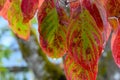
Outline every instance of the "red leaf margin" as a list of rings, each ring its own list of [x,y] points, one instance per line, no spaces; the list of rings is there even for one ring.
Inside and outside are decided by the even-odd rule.
[[[117,30],[113,32],[111,42],[111,48],[113,57],[115,62],[120,69],[120,24],[118,24],[118,26]],[[118,23],[119,23],[119,22],[118,21]]]

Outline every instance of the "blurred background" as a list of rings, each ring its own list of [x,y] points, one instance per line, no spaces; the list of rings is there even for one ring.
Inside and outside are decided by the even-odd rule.
[[[58,59],[52,59],[48,57],[43,53],[42,52],[39,46],[38,40],[37,23],[36,19],[34,19],[31,21],[32,25],[32,28],[30,40],[26,41],[24,41],[15,36],[10,29],[8,25],[8,23],[4,18],[0,17],[0,80],[66,80],[64,73],[63,66],[63,60],[62,58]],[[120,80],[120,70],[116,65],[114,62],[111,52],[109,40],[107,44],[99,61],[99,67],[97,80]]]

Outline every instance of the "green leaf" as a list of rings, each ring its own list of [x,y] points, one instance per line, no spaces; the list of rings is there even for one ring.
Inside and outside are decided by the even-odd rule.
[[[21,9],[20,7],[21,3],[20,1],[22,0],[12,0],[10,9],[8,11],[7,15],[10,26],[10,27],[15,34],[19,37],[25,40],[28,40],[29,39],[30,31],[30,24],[28,23],[23,23],[23,19]]]
[[[85,68],[89,70],[93,68],[97,64],[101,54],[102,48],[102,43],[103,45],[102,39],[102,35],[97,26],[96,21],[95,23],[94,19],[89,12],[89,11],[83,8],[81,12],[79,14],[76,19],[71,19],[70,22],[71,20],[69,27],[68,26],[67,41],[68,51],[71,56],[73,56],[76,61]]]
[[[66,31],[67,27],[64,25],[60,24],[60,23],[59,19],[58,14],[55,7],[54,0],[45,0],[43,3],[43,4],[39,10],[38,13],[38,21],[39,27],[40,39],[40,43],[41,47],[46,54],[48,54],[48,56],[56,58],[63,56],[63,55],[66,51]]]

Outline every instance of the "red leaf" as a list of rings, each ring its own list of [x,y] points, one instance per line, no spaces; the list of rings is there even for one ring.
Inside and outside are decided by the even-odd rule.
[[[110,35],[112,29],[108,21],[108,18],[105,7],[104,6],[104,5],[107,0],[93,0],[95,1],[91,0],[91,2],[93,2],[96,6],[98,9],[101,16],[101,17],[103,24],[104,28],[103,29],[103,33],[104,45],[105,47],[107,40],[108,42],[108,39]]]
[[[74,0],[69,0],[70,6],[70,8],[71,12],[75,12],[77,8],[79,8],[81,5],[81,1],[80,0],[76,0],[72,1]]]
[[[40,8],[44,1],[45,0],[39,0],[39,3],[38,8]]]
[[[89,70],[94,67],[97,63],[100,57],[102,49],[103,42],[102,41],[102,35],[97,26],[95,20],[94,22],[94,18],[91,15],[88,10],[84,9],[82,9],[82,11],[79,15],[78,17],[77,15],[77,19],[73,19],[69,20],[71,21],[69,26],[68,28],[67,39],[67,43],[68,51],[80,65]]]
[[[113,57],[115,61],[115,62],[118,66],[120,69],[120,25],[119,23],[119,27],[116,32],[113,33],[111,42],[111,46]]]
[[[0,11],[2,9],[6,1],[7,0],[0,0]]]
[[[75,62],[74,58],[70,57],[72,56],[67,55],[66,59],[65,57],[64,65],[64,69],[67,79],[68,80],[96,80],[96,78],[98,70],[98,65],[97,65],[93,68],[91,70],[87,70],[79,64],[76,62]]]
[[[76,0],[74,1],[70,0],[70,8],[71,12],[70,10],[72,16],[74,14],[75,16],[78,15],[74,13],[77,13],[81,11],[81,9],[78,9],[83,7],[87,9],[95,20],[97,24],[97,25],[101,31],[103,31],[103,27],[104,27],[103,23],[102,16],[99,9],[96,5],[95,3],[90,0],[82,0],[84,1]]]
[[[94,2],[91,2],[91,0],[83,0],[82,5],[83,3],[83,5],[90,13],[95,20],[97,25],[102,32],[104,27],[103,22],[99,9]]]
[[[80,7],[81,9],[81,4],[80,0],[74,0],[76,1],[70,0],[69,0],[70,6],[70,16],[72,16],[72,18],[76,18],[78,14],[81,10]]]
[[[5,17],[3,18],[7,19],[7,12],[9,9],[11,5],[10,1],[8,0],[1,0],[4,1],[4,2],[1,7],[0,14],[0,16]],[[1,2],[0,1],[0,3],[1,3]]]
[[[23,21],[24,22],[26,23],[27,22],[34,17],[35,14],[38,7],[39,1],[40,0],[22,0],[21,7],[22,13],[24,18]]]
[[[20,8],[21,2],[21,0],[12,0],[11,3],[11,5],[7,12],[7,19],[9,23],[11,30],[20,38],[25,39],[23,40],[28,40],[30,36],[30,24],[28,23],[23,23],[23,19],[22,12]],[[15,16],[12,16],[13,15]]]
[[[38,12],[38,21],[39,27],[40,39],[40,43],[41,47],[46,54],[51,57],[54,58],[62,57],[65,54],[66,50],[66,32],[67,28],[66,25],[65,27],[66,23],[64,23],[67,19],[64,13],[64,12],[57,13],[57,9],[60,9],[58,8],[56,9],[54,2],[54,0],[45,0],[42,5]],[[62,14],[62,16],[58,16],[60,15]]]
[[[110,16],[120,16],[120,0],[107,0],[106,4],[107,2],[106,7],[106,9],[109,17]]]
[[[120,16],[120,0],[101,0],[101,4],[103,4],[105,6],[108,17]]]

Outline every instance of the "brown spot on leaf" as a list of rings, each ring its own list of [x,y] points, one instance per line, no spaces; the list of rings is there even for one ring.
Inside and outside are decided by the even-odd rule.
[[[20,27],[19,29],[18,27],[18,31],[21,31]]]

